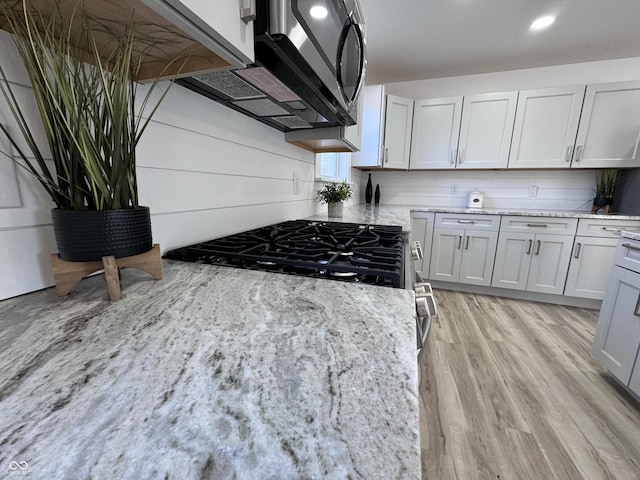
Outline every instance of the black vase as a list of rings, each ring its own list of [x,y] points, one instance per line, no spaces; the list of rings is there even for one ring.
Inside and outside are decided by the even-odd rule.
[[[369,173],[368,180],[366,187],[365,194],[365,200],[367,204],[370,204],[372,200],[373,192],[372,182],[371,177],[371,173]]]
[[[378,205],[380,201],[380,188],[378,183],[376,186],[375,193],[374,202],[375,200],[375,205]]]
[[[133,207],[133,208],[109,210],[89,210],[83,211],[52,209],[52,217],[57,247],[59,256],[62,260],[83,262],[90,261],[100,261],[103,256],[112,256],[119,258],[145,253],[153,248],[151,228],[150,212],[148,207]]]

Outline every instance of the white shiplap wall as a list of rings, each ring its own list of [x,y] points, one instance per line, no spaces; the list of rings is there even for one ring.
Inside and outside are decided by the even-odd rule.
[[[143,138],[138,150],[138,172],[141,204],[151,207],[154,242],[160,243],[163,251],[180,246],[286,220],[309,216],[327,209],[315,202],[315,192],[321,185],[314,180],[314,154],[286,143],[283,134],[174,84]],[[18,169],[17,182],[19,205],[15,201],[16,180],[13,175],[0,176],[0,191],[12,191],[11,200],[0,205],[0,300],[53,285],[49,255],[56,251],[49,212],[53,205],[26,172]],[[13,86],[29,101],[30,94],[27,80],[8,34],[0,31],[0,62]],[[293,172],[299,173],[300,193],[293,195]],[[0,103],[0,121],[10,121],[5,106]],[[353,180],[359,184],[364,173],[353,170]],[[357,203],[358,191],[351,203]]]
[[[462,208],[467,208],[468,193],[477,190],[484,194],[484,208],[563,210],[589,211],[594,196],[595,176],[594,171],[588,170],[571,171],[567,170],[555,171],[532,170],[504,171],[413,171],[409,172],[395,171],[372,171],[372,183],[380,185],[381,205],[407,205]],[[529,197],[529,189],[532,185],[538,188],[535,197]],[[457,189],[457,193],[452,193],[452,185]]]

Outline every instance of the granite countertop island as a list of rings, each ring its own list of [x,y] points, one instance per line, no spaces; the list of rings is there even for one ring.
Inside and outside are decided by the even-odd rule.
[[[24,472],[36,479],[89,478],[98,479],[163,479],[167,478],[246,479],[420,478],[420,457],[413,293],[406,290],[364,286],[257,271],[164,261],[164,280],[157,281],[137,270],[127,269],[122,272],[123,300],[110,303],[102,274],[82,280],[67,298],[58,298],[52,288],[0,302],[0,478]]]

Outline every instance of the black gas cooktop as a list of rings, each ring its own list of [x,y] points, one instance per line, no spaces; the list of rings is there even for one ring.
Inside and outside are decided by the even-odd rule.
[[[164,258],[189,262],[203,263],[269,271],[352,282],[394,287],[402,287],[403,251],[402,226],[393,226],[300,220],[294,220],[256,229],[168,251]]]

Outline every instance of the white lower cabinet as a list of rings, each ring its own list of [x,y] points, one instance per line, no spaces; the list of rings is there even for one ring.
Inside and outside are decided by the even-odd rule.
[[[468,284],[490,286],[491,279],[495,257],[500,216],[459,215],[436,214],[429,274],[429,279]],[[461,225],[457,228],[448,228],[456,224]]]
[[[575,239],[564,295],[585,298],[603,300],[608,275],[607,266],[612,265],[617,239],[613,238],[598,238],[578,236]]]
[[[432,212],[413,212],[411,215],[411,242],[419,241],[423,252],[423,260],[415,261],[415,269],[420,276],[426,278],[428,274],[430,266],[430,261],[432,246],[432,241],[434,225],[434,218],[435,214]]]
[[[497,254],[491,286],[549,294],[563,294],[566,277],[578,220],[570,219],[507,216],[503,218],[497,248]]]
[[[636,394],[640,395],[640,364],[638,360],[638,354],[640,347],[640,270],[626,261],[624,257],[635,258],[640,258],[640,242],[621,238],[616,249],[615,261],[616,265],[612,268],[607,284],[606,291],[598,321],[592,349],[593,356],[623,384]]]

